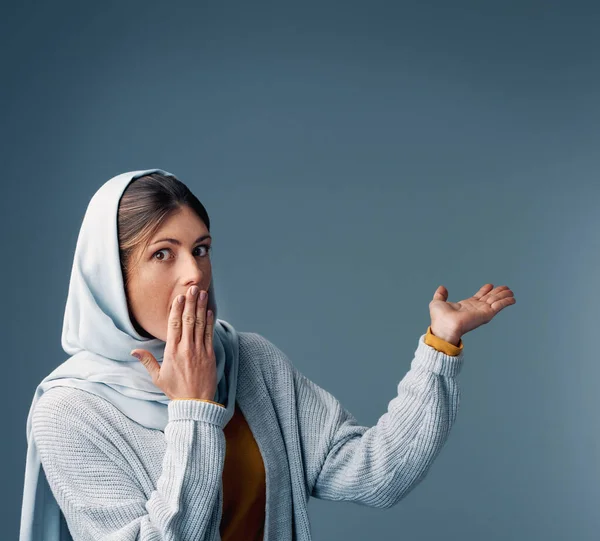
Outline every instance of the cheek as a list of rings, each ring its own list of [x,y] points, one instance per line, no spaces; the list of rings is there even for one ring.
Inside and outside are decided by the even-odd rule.
[[[171,287],[168,280],[163,277],[159,277],[154,273],[146,271],[138,274],[135,281],[132,285],[130,294],[132,299],[132,303],[136,310],[141,312],[140,317],[144,318],[142,314],[156,316],[164,315],[165,309],[168,311],[169,307]]]

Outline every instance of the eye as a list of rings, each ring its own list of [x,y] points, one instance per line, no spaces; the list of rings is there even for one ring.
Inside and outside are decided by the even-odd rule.
[[[154,253],[152,257],[157,260],[160,261],[165,261],[165,257],[155,257],[159,254],[163,252],[171,252],[171,248],[164,248]],[[200,245],[195,249],[203,249],[205,250],[204,255],[201,255],[201,257],[205,257],[208,256],[212,248],[212,246],[208,245]]]
[[[206,245],[200,245],[196,248],[204,248],[205,250],[205,255],[201,257],[206,257],[209,253],[211,250],[212,246]]]
[[[170,251],[170,249],[166,248],[158,251],[153,254],[153,258],[155,258],[160,261],[162,261],[165,259],[163,258],[156,258],[157,255],[161,253],[166,251]]]

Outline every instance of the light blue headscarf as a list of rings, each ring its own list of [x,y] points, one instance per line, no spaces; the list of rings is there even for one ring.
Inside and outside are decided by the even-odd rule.
[[[28,445],[19,541],[72,541],[64,517],[48,484],[31,431],[32,413],[39,398],[47,390],[56,386],[76,387],[104,398],[131,419],[148,428],[164,431],[168,418],[167,406],[170,400],[152,381],[150,374],[141,362],[129,354],[135,348],[149,350],[162,365],[165,342],[156,338],[148,339],[137,333],[129,316],[120,262],[117,232],[117,215],[120,198],[131,181],[142,176],[156,172],[168,176],[172,174],[158,168],[124,173],[110,179],[92,197],[85,214],[76,245],[64,317],[61,342],[64,351],[71,356],[41,381],[36,389],[27,420],[26,432]],[[214,400],[227,406],[227,422],[231,419],[234,411],[238,369],[238,337],[234,328],[225,321],[218,319],[212,279],[209,289],[209,305],[214,308],[215,323],[213,344],[216,357],[218,385]]]

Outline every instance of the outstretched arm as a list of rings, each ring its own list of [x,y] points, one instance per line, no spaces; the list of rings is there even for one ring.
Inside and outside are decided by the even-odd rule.
[[[387,410],[373,427],[360,426],[352,415],[342,407],[337,399],[304,376],[290,363],[294,377],[300,435],[308,487],[312,496],[322,499],[352,501],[374,507],[391,507],[409,493],[425,475],[445,443],[455,419],[459,402],[459,390],[456,378],[463,363],[462,344],[458,355],[452,356],[427,344],[426,337],[432,334],[429,330],[427,335],[421,336],[409,371],[399,383],[397,396],[389,402]]]

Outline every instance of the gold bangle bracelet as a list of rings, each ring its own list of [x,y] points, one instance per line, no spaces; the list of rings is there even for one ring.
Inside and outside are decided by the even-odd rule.
[[[193,400],[206,402],[211,403],[222,407],[226,407],[224,405],[214,401],[208,399],[188,398],[177,398],[172,400]]]

